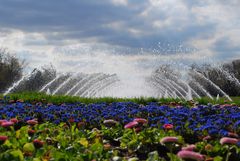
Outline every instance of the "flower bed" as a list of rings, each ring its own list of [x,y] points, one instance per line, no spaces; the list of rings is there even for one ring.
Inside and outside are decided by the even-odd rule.
[[[239,148],[240,120],[240,108],[235,105],[199,105],[195,107],[159,105],[156,103],[151,103],[144,105],[128,102],[84,104],[80,103],[55,105],[51,104],[36,103],[36,104],[25,103],[21,102],[6,103],[4,102],[0,103],[0,160],[13,160],[17,158],[21,160],[122,160],[179,160],[183,159],[202,160],[240,160]]]

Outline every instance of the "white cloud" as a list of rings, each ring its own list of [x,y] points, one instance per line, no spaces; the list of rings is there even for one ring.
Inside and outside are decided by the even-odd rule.
[[[120,5],[127,6],[128,4],[128,0],[111,0],[111,2],[115,5]]]

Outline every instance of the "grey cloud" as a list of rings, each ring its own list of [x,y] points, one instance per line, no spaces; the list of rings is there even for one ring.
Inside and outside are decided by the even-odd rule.
[[[226,59],[233,58],[238,56],[239,58],[240,54],[240,47],[238,46],[233,46],[231,41],[228,37],[224,37],[216,41],[213,47],[212,48],[213,51],[215,51],[216,55],[217,58]]]
[[[168,42],[173,44],[184,43],[190,40],[206,37],[210,37],[215,34],[216,29],[218,26],[218,22],[208,22],[201,25],[197,23],[197,16],[190,12],[192,7],[209,5],[209,2],[205,1],[201,1],[183,0],[178,2],[182,3],[187,6],[189,11],[184,15],[176,15],[176,13],[168,13],[168,11],[155,8],[150,11],[146,17],[139,15],[146,10],[147,10],[150,5],[149,1],[143,0],[130,0],[127,6],[115,5],[109,0],[79,0],[72,0],[68,1],[64,0],[43,0],[39,1],[25,0],[0,0],[0,29],[3,30],[19,29],[27,33],[32,32],[42,33],[48,42],[34,41],[26,41],[24,45],[44,45],[48,44],[59,45],[63,45],[66,40],[75,40],[83,42],[94,41],[102,43],[106,43],[112,45],[122,46],[128,49],[134,48],[129,51],[138,51],[139,48],[151,49],[155,48],[158,42]],[[229,46],[221,47],[224,46],[220,42],[215,44],[214,49],[215,52],[235,52],[240,50]],[[163,21],[167,20],[171,18],[173,22],[167,26],[162,28],[154,28],[153,24],[154,20]],[[110,23],[120,22],[124,25],[117,29],[110,25]],[[232,0],[226,5],[233,6],[240,3],[236,0]],[[225,5],[224,0],[218,1],[213,1],[213,3]],[[136,34],[129,32],[129,29],[134,29],[140,32]],[[184,22],[180,16],[185,16]],[[238,22],[235,26],[240,26]],[[178,30],[180,25],[182,30]]]

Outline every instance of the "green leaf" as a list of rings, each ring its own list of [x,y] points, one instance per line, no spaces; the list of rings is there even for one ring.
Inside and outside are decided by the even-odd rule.
[[[81,138],[78,142],[85,147],[88,147],[89,144],[87,139],[85,138]]]
[[[171,161],[183,161],[181,159],[177,157],[178,156],[172,153],[167,153],[167,154],[169,157]]]
[[[23,147],[23,152],[29,152],[33,153],[35,151],[35,147],[34,147],[33,143],[26,143]]]
[[[224,159],[222,157],[218,156],[216,157],[214,157],[214,161],[222,161]]]
[[[33,161],[41,161],[41,159],[37,158],[33,158]]]
[[[0,160],[3,161],[24,161],[24,158],[23,153],[19,150],[10,150],[8,151],[7,151],[0,155]]]
[[[160,159],[159,160],[159,155],[157,151],[152,151],[154,152],[150,152],[148,155],[148,157],[147,161],[159,161]]]
[[[92,145],[90,149],[94,152],[96,152],[100,154],[103,152],[103,145],[100,143],[96,143]]]

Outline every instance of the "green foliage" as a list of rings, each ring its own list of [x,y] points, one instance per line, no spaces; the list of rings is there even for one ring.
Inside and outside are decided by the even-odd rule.
[[[15,81],[19,80],[20,79],[22,75],[22,71],[25,63],[22,60],[22,62],[17,58],[11,54],[5,49],[0,49],[0,92],[3,92],[8,87]]]
[[[92,98],[86,98],[74,96],[58,95],[46,95],[45,93],[27,92],[23,92],[21,93],[13,93],[8,95],[8,101],[11,100],[22,100],[26,102],[35,103],[39,102],[46,103],[62,104],[63,103],[74,103],[78,102],[88,104],[95,103],[99,103],[106,102],[104,103],[123,102],[134,102],[139,104],[143,104],[145,105],[151,102],[155,102],[161,105],[165,104],[169,104],[171,107],[171,103],[178,104],[176,105],[194,106],[194,102],[181,99],[165,98],[155,98],[149,97],[129,98],[116,98],[112,97]],[[225,100],[227,99],[225,98],[221,98],[218,100],[211,100],[211,99],[207,97],[203,97],[199,99],[195,98],[194,101],[199,103],[202,104],[206,104],[210,103],[214,104],[235,103],[236,105],[240,105],[240,98],[238,97],[232,97],[233,101],[233,102]],[[4,99],[4,95],[0,95],[0,99]]]

